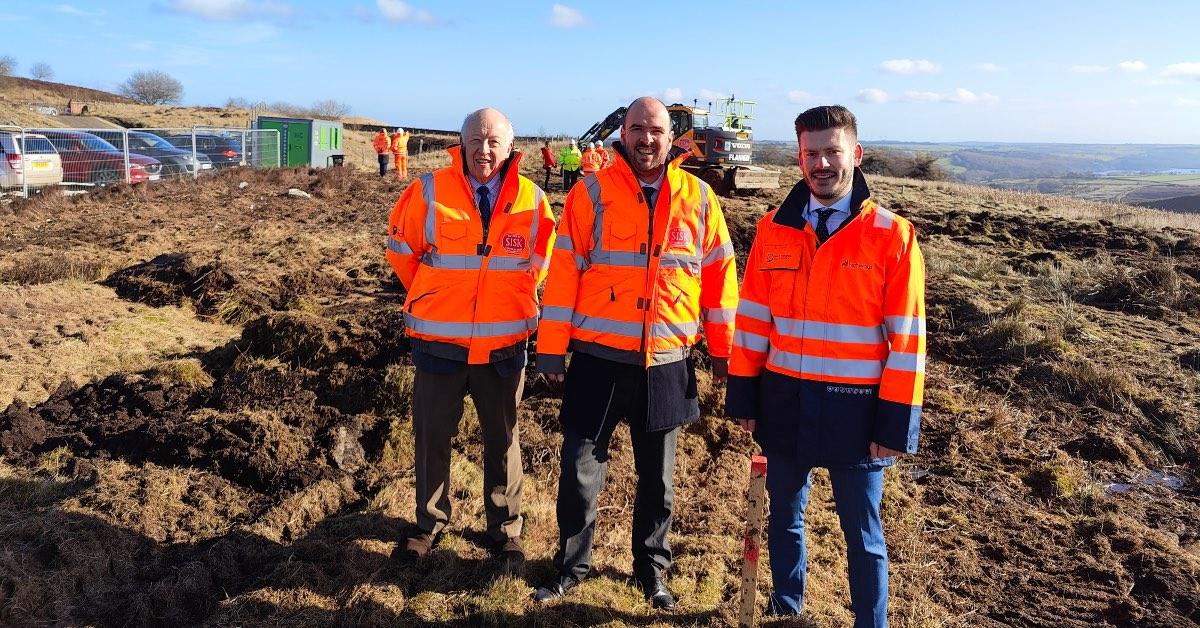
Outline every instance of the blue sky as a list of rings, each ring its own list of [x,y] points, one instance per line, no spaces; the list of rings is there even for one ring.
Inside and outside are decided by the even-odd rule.
[[[519,133],[581,133],[597,119],[639,95],[654,93],[669,101],[710,100],[727,93],[759,101],[755,132],[762,139],[790,139],[792,118],[808,106],[841,102],[857,113],[863,139],[903,141],[1005,141],[1115,143],[1200,143],[1200,1],[989,2],[653,2],[649,1],[477,2],[374,0],[166,0],[7,2],[0,5],[0,22],[6,34],[0,52],[17,58],[19,76],[38,60],[51,65],[57,81],[112,90],[136,69],[162,69],[184,83],[184,104],[221,105],[230,97],[304,104],[331,98],[350,104],[353,113],[413,127],[456,128],[467,111],[490,104],[510,115]]]

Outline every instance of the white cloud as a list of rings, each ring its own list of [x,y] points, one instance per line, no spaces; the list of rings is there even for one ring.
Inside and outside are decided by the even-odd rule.
[[[1090,65],[1076,65],[1069,68],[1073,73],[1089,74],[1103,73],[1110,70],[1110,66]]]
[[[906,91],[904,95],[904,100],[910,102],[940,102],[944,100],[945,96],[936,92],[924,91]]]
[[[807,104],[813,102],[815,99],[813,95],[807,92],[799,90],[789,90],[786,95],[788,102],[795,104]]]
[[[681,88],[668,88],[663,91],[663,100],[670,102],[680,102],[684,96]]]
[[[104,10],[98,10],[89,12],[69,4],[60,4],[53,7],[53,10],[58,13],[80,17],[97,17],[105,15]]]
[[[699,99],[703,101],[719,101],[728,98],[727,94],[705,88],[701,88],[698,93]]]
[[[579,10],[562,4],[553,4],[550,21],[553,26],[566,29],[579,27],[586,24],[587,20]]]
[[[928,91],[906,91],[903,97],[903,101],[915,103],[940,103],[973,104],[995,103],[999,100],[996,96],[987,93],[977,94],[964,88],[957,88],[953,92],[943,93]]]
[[[1195,78],[1200,80],[1200,62],[1186,62],[1168,65],[1163,73],[1168,76],[1182,76],[1190,78]]]
[[[393,23],[404,23],[409,22],[425,24],[431,24],[436,21],[432,14],[426,10],[413,8],[408,3],[401,0],[377,0],[377,7],[385,19]]]
[[[173,12],[212,21],[223,22],[238,21],[259,18],[289,18],[295,15],[295,8],[288,4],[269,0],[258,2],[247,0],[173,0],[166,5]]]
[[[912,60],[914,59],[894,59],[884,61],[879,65],[880,69],[891,73],[908,75],[915,74],[934,74],[941,71],[941,65],[924,59]]]
[[[1200,107],[1200,99],[1192,98],[1188,98],[1180,97],[1174,101],[1176,106],[1183,107]]]
[[[979,63],[974,66],[977,70],[988,73],[997,73],[1003,71],[1003,68],[996,64],[992,63]]]
[[[874,88],[860,90],[857,96],[857,100],[864,103],[879,104],[886,103],[892,100],[891,96],[883,90]]]
[[[130,49],[138,51],[149,51],[154,50],[154,43],[149,41],[140,40],[136,41],[130,42],[129,47]]]
[[[1144,62],[1137,60],[1132,61],[1126,61],[1119,63],[1117,67],[1121,70],[1127,72],[1141,72],[1147,70],[1147,66]]]

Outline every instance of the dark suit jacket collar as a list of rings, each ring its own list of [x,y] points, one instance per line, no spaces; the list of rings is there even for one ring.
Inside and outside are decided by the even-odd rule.
[[[804,215],[804,211],[810,198],[811,193],[806,181],[801,179],[793,188],[780,206],[773,219],[774,223],[800,230],[805,229],[806,221]],[[850,203],[850,215],[846,223],[853,219],[860,213],[863,202],[870,198],[870,192],[864,175],[859,168],[855,168]]]

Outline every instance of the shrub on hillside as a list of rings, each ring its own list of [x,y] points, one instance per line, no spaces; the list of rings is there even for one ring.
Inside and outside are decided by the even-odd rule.
[[[876,148],[872,148],[865,154],[860,168],[867,174],[872,174],[935,181],[946,181],[952,178],[946,170],[938,163],[938,156],[926,153],[916,153],[908,154]]]
[[[176,79],[162,71],[154,70],[137,71],[124,83],[119,86],[119,93],[140,103],[153,105],[177,103],[181,100],[183,92],[182,84]]]

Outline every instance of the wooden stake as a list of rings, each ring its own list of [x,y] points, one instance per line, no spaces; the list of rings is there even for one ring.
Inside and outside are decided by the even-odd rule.
[[[743,543],[743,556],[740,597],[739,626],[748,628],[755,625],[755,605],[758,575],[758,564],[763,534],[763,525],[766,500],[765,488],[767,469],[767,458],[756,455],[751,457],[751,475],[748,493],[747,526]]]

